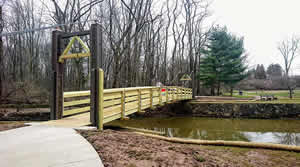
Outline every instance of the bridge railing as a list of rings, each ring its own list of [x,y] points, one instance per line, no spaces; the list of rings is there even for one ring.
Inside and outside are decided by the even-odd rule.
[[[103,80],[99,82],[99,90],[98,95],[99,103],[97,116],[98,120],[98,127],[101,129],[105,123],[121,118],[125,118],[129,115],[136,112],[141,112],[148,108],[150,108],[167,103],[172,102],[179,100],[192,99],[192,89],[188,88],[174,86],[156,87],[137,87],[125,88],[107,89],[103,89]],[[63,112],[63,116],[67,116],[90,111],[90,91],[81,91],[77,92],[65,92],[64,95]],[[100,81],[103,77],[103,72],[104,71],[100,70],[99,75]]]

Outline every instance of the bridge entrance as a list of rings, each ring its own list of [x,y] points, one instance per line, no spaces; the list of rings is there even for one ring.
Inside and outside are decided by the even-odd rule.
[[[192,99],[192,89],[188,88],[172,86],[164,87],[140,87],[126,88],[104,89],[104,73],[102,69],[104,57],[102,43],[102,32],[100,24],[92,24],[91,29],[87,31],[71,33],[63,33],[59,31],[53,31],[52,36],[52,83],[51,106],[51,117],[52,121],[47,122],[46,124],[71,127],[89,125],[91,124],[99,129],[103,129],[103,124],[125,117],[136,112],[141,112],[146,109],[149,108],[178,100]],[[91,69],[90,90],[86,91],[68,92],[64,92],[64,64],[68,59],[75,58],[86,57],[91,56]],[[77,40],[86,51],[83,53],[68,53],[73,43]],[[80,38],[80,36],[85,36],[90,35],[90,48],[88,48]],[[72,38],[66,48],[64,48],[64,39]]]

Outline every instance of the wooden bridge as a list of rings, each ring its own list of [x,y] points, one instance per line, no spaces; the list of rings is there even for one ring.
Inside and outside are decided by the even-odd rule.
[[[98,67],[103,67],[103,61],[104,57],[102,43],[102,30],[100,24],[92,24],[90,30],[86,31],[70,33],[66,33],[56,30],[52,32],[52,82],[51,105],[51,120],[43,124],[72,127],[75,127],[89,125],[97,126],[98,129],[103,129],[103,124],[104,124],[117,119],[123,119],[127,116],[136,112],[140,112],[158,105],[164,105],[165,103],[188,99],[192,99],[192,89],[172,86],[164,87],[144,87],[126,88],[108,89],[104,90],[104,75],[103,70]],[[65,61],[74,58],[80,58],[83,57],[90,57],[91,61],[91,75],[90,82],[91,87],[90,91],[68,92],[64,92],[64,71]],[[85,51],[85,53],[69,53],[75,41],[78,41]],[[90,35],[90,47],[89,49],[79,37]],[[69,41],[65,48],[66,41]]]
[[[103,83],[103,71],[99,69],[99,77],[100,81],[98,86],[100,91],[97,94],[99,101],[99,105],[97,111],[97,126],[99,129],[103,129],[103,124],[104,124],[117,119],[123,119],[127,117],[127,116],[136,112],[142,112],[147,109],[152,108],[158,105],[162,106],[162,105],[176,101],[183,100],[192,99],[192,89],[188,88],[174,86],[162,87],[139,87],[125,88],[107,89],[103,89],[104,84]],[[90,112],[91,108],[90,103],[90,99],[91,91],[80,91],[76,92],[63,92],[63,106],[62,119],[50,121],[44,124],[53,125],[74,127],[75,126],[83,126],[92,124],[90,120]]]

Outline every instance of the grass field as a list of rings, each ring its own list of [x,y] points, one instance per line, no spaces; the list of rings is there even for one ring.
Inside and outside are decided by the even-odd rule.
[[[239,91],[235,90],[233,96],[233,97],[245,99],[253,98],[257,96],[264,95],[273,95],[278,98],[278,100],[270,101],[247,101],[247,103],[261,103],[280,104],[293,104],[295,103],[300,104],[300,90],[294,90],[293,99],[290,99],[289,96],[289,91],[287,90],[267,90],[263,91],[259,90],[255,91],[243,91],[243,95],[239,95]],[[233,101],[224,101],[224,103],[232,103]],[[230,93],[225,93],[224,96],[230,96]],[[234,101],[236,103],[245,103],[245,101],[241,102]]]
[[[249,98],[262,95],[273,95],[281,99],[289,98],[289,91],[287,90],[269,90],[263,91],[259,90],[255,91],[243,91],[243,95],[241,96],[237,90],[235,91],[234,92],[233,97],[245,98]],[[300,90],[294,90],[293,98],[300,98]],[[223,95],[227,96],[230,96],[230,93],[226,93]]]

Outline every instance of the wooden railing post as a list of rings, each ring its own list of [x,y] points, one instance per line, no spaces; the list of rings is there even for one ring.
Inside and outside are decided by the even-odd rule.
[[[183,88],[179,87],[179,100],[183,99],[182,98],[182,89]]]
[[[176,96],[176,100],[179,100],[179,87],[176,87],[176,94],[175,92]]]
[[[159,105],[162,105],[162,90],[160,86],[159,89]]]
[[[172,87],[171,86],[172,97],[172,101],[174,101],[175,97],[174,99],[175,94],[173,93],[175,92],[174,89],[176,88]]]
[[[122,110],[121,115],[121,119],[124,119],[125,117],[125,92],[124,89],[121,93],[121,112]]]
[[[185,99],[188,99],[187,94],[187,88],[184,89]]]
[[[138,89],[138,112],[139,112],[143,111],[141,110],[142,104],[141,93],[141,89]]]
[[[166,102],[167,104],[169,100],[169,96],[168,98],[169,94],[168,91],[168,87],[166,87]]]
[[[97,114],[98,112],[97,117],[97,118],[98,124],[97,122],[97,127],[99,130],[103,130],[103,126],[104,114],[103,112],[104,108],[103,104],[104,102],[104,73],[102,69],[100,67],[98,70],[99,76],[98,91],[99,89],[98,96],[99,101],[98,105],[99,103]]]
[[[154,107],[153,106],[153,88],[150,88],[150,108]]]
[[[97,89],[99,82],[97,81],[99,74],[97,74],[98,68],[104,67],[104,57],[102,43],[102,30],[100,25],[98,24],[93,24],[91,25],[90,36],[90,50],[91,56],[90,54],[91,66],[90,64],[91,72],[90,84],[91,90],[91,96],[90,94],[91,101],[90,118],[92,125],[96,126],[99,121],[98,119],[97,121],[97,115],[99,108],[97,108],[99,105],[98,93],[99,93]]]

